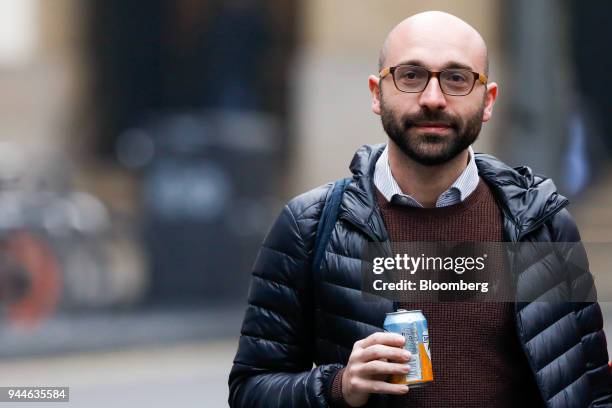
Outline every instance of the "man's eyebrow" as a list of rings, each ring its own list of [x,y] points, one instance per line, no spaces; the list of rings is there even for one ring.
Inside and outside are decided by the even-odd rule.
[[[466,64],[456,61],[449,61],[442,66],[441,69],[454,69],[452,68],[466,69],[472,71],[476,71],[472,67]],[[423,61],[416,59],[411,59],[409,60],[405,60],[398,63],[397,65],[413,65],[422,67],[430,69]]]

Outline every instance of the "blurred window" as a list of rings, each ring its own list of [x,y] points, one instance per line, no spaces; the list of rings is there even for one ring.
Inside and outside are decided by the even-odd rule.
[[[0,68],[7,68],[24,65],[31,61],[36,50],[38,33],[38,18],[39,0],[0,0]]]

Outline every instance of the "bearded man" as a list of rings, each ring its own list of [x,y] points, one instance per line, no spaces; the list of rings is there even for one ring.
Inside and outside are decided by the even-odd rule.
[[[532,302],[420,302],[366,301],[361,295],[361,262],[367,242],[441,242],[580,243],[580,235],[566,207],[569,201],[558,193],[551,180],[533,174],[528,167],[512,168],[490,155],[474,153],[471,146],[480,133],[482,123],[491,119],[499,86],[488,79],[487,46],[479,33],[464,21],[443,12],[425,12],[405,19],[388,34],[379,56],[379,74],[369,77],[373,113],[380,115],[389,143],[363,146],[356,153],[350,165],[352,176],[342,193],[332,227],[326,237],[320,236],[323,216],[334,182],[297,196],[285,206],[265,240],[253,267],[251,288],[238,349],[229,379],[231,407],[326,407],[330,406],[413,407],[567,407],[612,406],[612,384],[601,312],[596,301],[572,302],[572,294],[593,292],[589,274],[566,274],[567,254],[559,253],[531,264],[514,277],[518,293],[541,284],[548,290],[533,294]],[[382,332],[385,315],[401,306],[422,310],[429,323],[434,382],[419,388],[388,382],[388,376],[409,373],[406,363],[415,357],[404,349],[405,339],[397,334]],[[316,260],[316,243],[327,237],[319,264]],[[543,285],[556,271],[569,279]],[[558,295],[557,302],[539,301],[552,293]]]

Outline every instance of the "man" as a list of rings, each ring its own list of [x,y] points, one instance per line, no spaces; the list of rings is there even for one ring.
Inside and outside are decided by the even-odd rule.
[[[231,407],[269,407],[386,406],[415,407],[537,406],[560,407],[612,406],[612,385],[601,313],[597,302],[437,303],[411,303],[409,298],[403,306],[422,310],[429,321],[434,379],[427,387],[413,388],[385,381],[390,374],[407,374],[406,363],[412,356],[403,349],[404,337],[381,330],[385,315],[395,309],[391,300],[365,301],[360,294],[362,250],[366,242],[447,241],[497,242],[579,242],[580,236],[566,208],[567,200],[557,193],[552,181],[535,176],[525,167],[514,169],[488,155],[474,154],[470,146],[479,134],[483,122],[490,120],[498,86],[487,80],[487,51],[484,41],[475,29],[456,17],[440,12],[424,12],[404,20],[390,32],[380,52],[379,75],[369,77],[373,111],[380,116],[389,140],[387,145],[365,146],[358,150],[350,166],[353,176],[342,197],[339,213],[320,268],[313,272],[312,259],[318,223],[331,185],[327,184],[294,198],[287,204],[267,236],[253,268],[253,278],[239,346],[229,380]],[[547,271],[562,270],[569,262],[560,255],[533,264],[517,277],[517,292],[547,279]],[[592,289],[588,274],[546,288],[552,293],[587,292]]]

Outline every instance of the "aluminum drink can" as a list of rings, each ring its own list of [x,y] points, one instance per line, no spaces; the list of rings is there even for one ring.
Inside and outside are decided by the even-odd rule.
[[[384,323],[384,327],[385,331],[401,334],[405,339],[405,343],[404,348],[410,352],[412,356],[410,361],[407,364],[411,370],[407,374],[396,375],[392,375],[390,382],[396,384],[404,384],[414,387],[427,385],[433,381],[433,374],[427,322],[426,318],[420,310],[407,311],[400,308],[397,312],[387,313]]]

